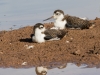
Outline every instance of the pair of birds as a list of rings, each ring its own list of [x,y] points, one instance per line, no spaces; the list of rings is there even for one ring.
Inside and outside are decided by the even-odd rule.
[[[64,29],[68,28],[72,28],[85,29],[93,28],[95,25],[95,24],[90,22],[89,20],[73,16],[68,15],[64,15],[64,12],[61,10],[55,10],[53,14],[53,16],[51,16],[51,17],[44,20],[42,21],[50,20],[48,19],[54,18],[55,19],[54,26],[54,27],[50,29],[46,29],[42,23],[38,23],[34,26],[33,31],[34,29],[34,34],[31,35],[32,39],[32,41],[39,43],[45,42],[47,40],[60,40],[61,39],[66,35],[67,31]]]

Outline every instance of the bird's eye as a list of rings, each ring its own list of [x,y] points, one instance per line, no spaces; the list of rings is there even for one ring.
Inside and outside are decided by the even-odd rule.
[[[42,29],[44,27],[39,27]]]
[[[60,15],[60,13],[56,13],[56,15]]]
[[[59,15],[57,12],[56,15]]]
[[[41,30],[43,27],[40,27]]]
[[[38,27],[41,29],[44,27],[42,26]]]

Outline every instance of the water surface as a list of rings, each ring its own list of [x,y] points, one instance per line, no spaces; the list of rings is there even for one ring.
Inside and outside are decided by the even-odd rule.
[[[28,25],[32,25],[31,26],[38,22],[40,22],[44,23],[43,20],[44,19],[52,15],[53,11],[57,9],[61,9],[66,13],[64,14],[69,14],[74,16],[83,17],[88,17],[90,19],[94,19],[95,17],[99,17],[100,15],[100,0],[72,0],[74,1],[68,0],[58,0],[60,1],[56,0],[0,0],[0,11],[1,9],[0,14],[0,31],[3,30],[10,30],[8,29],[12,27],[14,28],[18,28],[23,27]],[[12,26],[15,25],[17,26]]]
[[[100,69],[99,68],[97,69],[96,67],[92,68],[84,68],[87,66],[83,65],[82,66],[78,67],[75,65],[71,63],[70,63],[66,65],[68,66],[67,67],[63,69],[54,68],[47,71],[47,75],[100,75]],[[5,68],[7,69],[0,68],[0,75],[36,75],[35,70],[35,68],[30,68],[26,69],[22,68],[24,69],[19,69]]]

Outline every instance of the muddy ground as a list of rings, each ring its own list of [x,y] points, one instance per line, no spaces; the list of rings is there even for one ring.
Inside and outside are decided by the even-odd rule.
[[[0,66],[3,67],[14,67],[18,68],[23,67],[30,67],[40,65],[54,65],[66,63],[74,63],[78,66],[80,66],[82,64],[88,64],[90,68],[91,67],[93,66],[100,67],[100,19],[98,18],[92,21],[94,21],[96,26],[94,28],[90,29],[78,30],[74,30],[68,29],[68,34],[62,40],[56,41],[49,41],[44,43],[38,44],[39,43],[34,43],[31,41],[30,34],[33,33],[33,26],[29,26],[15,30],[7,31],[0,31]],[[53,23],[46,23],[45,25],[46,27],[50,27],[53,26]]]

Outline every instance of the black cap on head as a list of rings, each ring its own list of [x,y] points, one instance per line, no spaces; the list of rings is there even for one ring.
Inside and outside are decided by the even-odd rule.
[[[34,29],[40,27],[42,24],[43,28],[45,26],[41,23],[38,23],[34,25]]]
[[[36,28],[40,28],[40,29],[44,27],[45,26],[41,23],[36,23],[33,28],[34,33]],[[42,26],[42,27],[41,28],[41,26]]]
[[[55,10],[54,13],[60,12],[61,13],[64,15],[64,12],[62,10],[58,9],[59,10]]]

